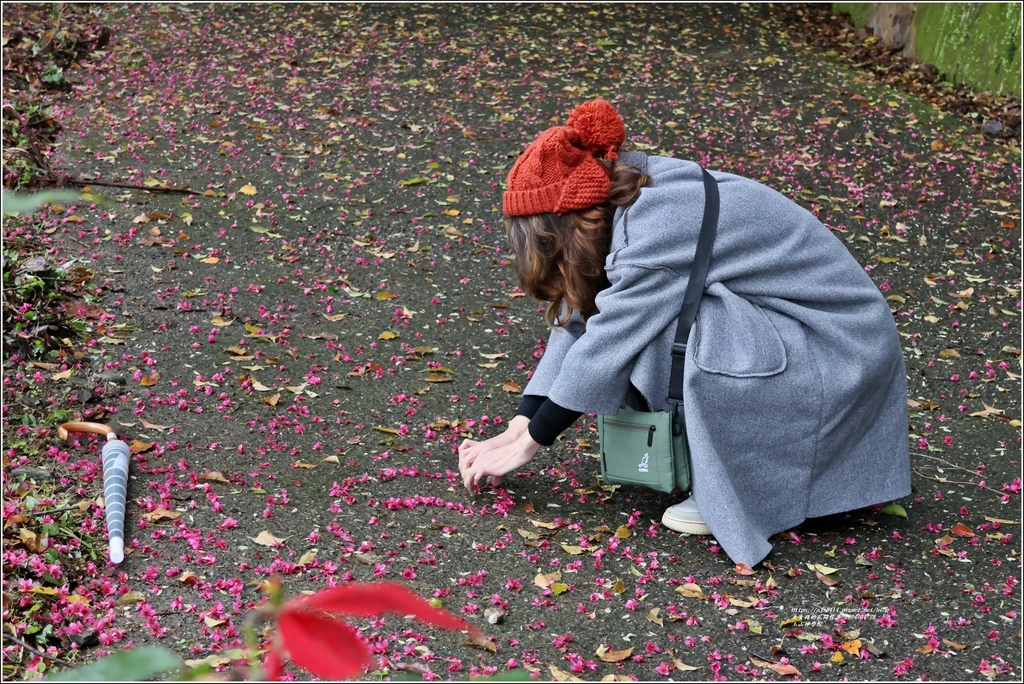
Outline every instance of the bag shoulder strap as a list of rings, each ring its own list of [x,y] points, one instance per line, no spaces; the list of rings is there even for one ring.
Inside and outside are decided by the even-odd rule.
[[[672,350],[672,364],[669,395],[670,401],[681,402],[683,398],[683,371],[687,341],[698,311],[706,282],[711,254],[715,239],[719,215],[719,194],[717,182],[703,167],[702,172],[705,194],[705,204],[701,228],[697,243],[693,265],[681,309]]]

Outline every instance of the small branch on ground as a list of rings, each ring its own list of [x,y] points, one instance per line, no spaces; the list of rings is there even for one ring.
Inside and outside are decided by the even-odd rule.
[[[178,188],[158,185],[152,186],[124,183],[79,179],[66,176],[59,178],[50,175],[45,180],[49,181],[59,187],[63,184],[69,184],[83,187],[96,186],[140,190],[154,192],[177,193],[177,194],[196,195],[203,194],[194,190],[186,188]]]
[[[67,667],[77,667],[74,663],[49,655],[32,646],[18,637],[11,634],[6,634],[5,638],[14,642],[32,653],[53,663]]]

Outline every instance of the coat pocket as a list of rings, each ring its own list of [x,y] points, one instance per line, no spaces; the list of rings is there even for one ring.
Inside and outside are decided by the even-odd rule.
[[[731,292],[719,282],[709,287],[701,303],[694,332],[693,358],[697,366],[706,372],[740,378],[773,376],[784,371],[787,364],[786,350],[781,336],[769,317],[761,308]]]

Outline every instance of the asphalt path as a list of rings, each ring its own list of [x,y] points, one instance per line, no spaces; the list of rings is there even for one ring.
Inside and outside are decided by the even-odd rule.
[[[977,133],[977,126],[883,85],[786,29],[765,5],[198,5],[123,4],[108,8],[113,41],[75,80],[56,112],[64,128],[52,163],[82,178],[155,190],[92,186],[95,199],[42,217],[55,255],[95,271],[93,341],[77,370],[118,432],[147,445],[131,462],[127,560],[119,568],[95,571],[118,582],[109,596],[96,583],[82,589],[94,617],[111,610],[99,648],[159,642],[196,661],[234,653],[247,610],[262,600],[258,582],[278,574],[291,595],[346,581],[399,580],[480,626],[493,639],[485,649],[397,617],[356,622],[374,649],[378,674],[410,669],[446,679],[513,670],[547,679],[853,679],[1019,680],[1021,651],[1020,532],[1020,148]],[[811,522],[779,536],[766,563],[737,569],[712,539],[676,536],[656,522],[673,497],[599,482],[595,420],[585,417],[502,489],[468,494],[457,477],[456,445],[467,435],[492,436],[512,415],[547,334],[538,305],[522,295],[508,260],[499,198],[510,163],[541,129],[562,121],[573,105],[597,95],[615,102],[627,124],[627,148],[685,158],[763,181],[816,213],[845,242],[889,299],[903,341],[909,373],[914,494],[896,505]],[[483,617],[494,606],[504,615],[496,625]],[[65,446],[78,458],[96,445]],[[116,602],[132,590],[145,600]]]

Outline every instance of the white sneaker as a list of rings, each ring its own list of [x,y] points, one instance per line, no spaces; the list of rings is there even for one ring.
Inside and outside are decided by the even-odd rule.
[[[699,510],[694,496],[690,496],[689,498],[668,508],[663,514],[662,523],[670,529],[688,535],[710,535],[711,532]]]

